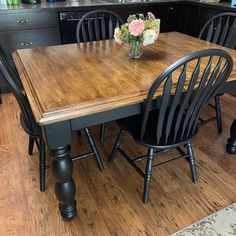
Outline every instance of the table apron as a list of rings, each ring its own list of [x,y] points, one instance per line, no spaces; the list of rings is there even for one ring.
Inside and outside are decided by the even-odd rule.
[[[99,124],[111,121],[130,116],[134,115],[139,114],[141,113],[142,105],[142,103],[136,103],[138,104],[134,104],[127,106],[118,108],[90,115],[81,117],[74,119],[71,120],[71,126],[72,130],[78,130],[84,128],[93,126]]]
[[[95,125],[103,123],[134,115],[140,114],[141,112],[142,107],[142,103],[136,103],[138,104],[134,104],[127,106],[118,108],[107,111],[89,115],[78,118],[71,120],[71,126],[72,130],[76,130],[81,129],[86,127],[90,127]],[[230,81],[226,83],[225,83],[220,90],[219,93],[224,93],[229,92],[236,91],[236,81]]]

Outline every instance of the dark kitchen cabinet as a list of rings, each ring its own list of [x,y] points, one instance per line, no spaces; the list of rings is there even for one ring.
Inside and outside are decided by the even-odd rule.
[[[23,12],[19,11],[15,13],[0,14],[0,44],[4,51],[6,52],[9,62],[12,63],[12,52],[18,49],[36,47],[53,45],[60,44],[61,42],[59,26],[58,17],[58,13],[55,11],[46,11],[30,12],[30,9],[29,12]],[[0,88],[3,93],[9,91],[8,87],[3,79],[0,76]]]
[[[187,34],[191,36],[198,37],[199,34],[201,30],[204,25],[210,18],[219,13],[229,11],[231,10],[229,10],[218,6],[202,4],[203,5],[196,5],[189,3],[187,4],[183,4],[179,9],[179,22],[177,27],[177,31]]]
[[[179,14],[181,7],[181,5],[179,5],[175,4],[177,5],[172,5],[168,6],[166,18],[165,21],[166,19],[166,24],[164,30],[164,32],[167,32],[176,31],[179,24],[180,19],[181,15]]]
[[[196,29],[195,31],[196,25],[196,21],[198,13],[199,7],[194,5],[190,5],[184,4],[180,6],[179,11],[178,26],[177,24],[176,30],[179,32],[193,36],[196,36]]]
[[[223,9],[215,8],[204,6],[199,6],[199,8],[196,20],[196,24],[194,34],[194,36],[198,36],[202,28],[209,19],[215,15],[219,13],[224,12],[224,10]]]
[[[57,12],[51,11],[39,11],[41,12],[29,13],[12,13],[0,15],[0,44],[11,60],[11,53],[15,50],[21,48],[26,48],[42,46],[47,46],[51,45],[60,44],[60,33],[59,29],[58,16]]]
[[[177,4],[152,4],[148,5],[136,6],[129,7],[125,6],[117,8],[111,8],[110,6],[109,10],[116,12],[125,22],[130,14],[142,13],[153,12],[156,17],[160,19],[161,23],[161,32],[167,32],[176,30],[177,24],[178,24],[178,20],[179,14],[178,16],[179,5]]]
[[[26,29],[45,28],[49,28],[58,27],[58,16],[56,12],[41,11],[41,12],[32,13],[28,12],[21,13],[17,12],[18,13],[12,13],[4,14],[0,15],[0,31],[21,30]]]
[[[26,30],[10,31],[0,32],[0,44],[4,49],[8,57],[9,60],[13,57],[11,55],[14,50],[20,49],[36,47],[40,47],[52,45],[57,45],[61,43],[60,36],[59,38],[60,33],[58,28],[47,28],[43,29],[31,30]]]

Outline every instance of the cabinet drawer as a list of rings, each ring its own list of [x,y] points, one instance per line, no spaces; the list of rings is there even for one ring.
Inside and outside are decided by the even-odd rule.
[[[57,12],[37,12],[35,13],[17,13],[1,14],[0,17],[0,31],[13,30],[28,29],[37,28],[58,27],[58,16]]]
[[[59,28],[48,28],[48,29],[26,30],[16,31],[12,31],[0,32],[0,44],[3,48],[7,54],[8,57],[11,58],[11,53],[17,49],[47,46],[61,44]]]

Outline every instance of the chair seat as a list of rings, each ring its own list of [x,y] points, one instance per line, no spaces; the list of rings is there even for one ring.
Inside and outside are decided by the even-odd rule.
[[[172,128],[171,126],[172,133],[169,137],[166,143],[166,139],[164,134],[162,136],[159,142],[157,142],[156,134],[157,130],[157,121],[159,114],[160,110],[154,110],[150,112],[148,121],[147,128],[145,131],[145,134],[143,139],[140,138],[140,133],[141,131],[143,114],[136,115],[125,118],[124,118],[117,120],[117,122],[121,127],[123,129],[131,134],[135,141],[145,146],[150,147],[160,148],[168,146],[177,146],[182,143],[184,143],[188,140],[192,138],[197,132],[198,131],[198,127],[197,126],[194,132],[193,132],[191,136],[188,135],[188,139],[185,134],[182,138],[179,134],[182,134],[182,128],[184,119],[182,119],[180,126],[180,128],[175,141],[174,138],[174,128]],[[167,119],[165,119],[164,124],[164,129],[166,129],[167,123]],[[173,127],[174,127],[175,123],[173,121],[172,123]],[[173,120],[176,120],[175,116]]]

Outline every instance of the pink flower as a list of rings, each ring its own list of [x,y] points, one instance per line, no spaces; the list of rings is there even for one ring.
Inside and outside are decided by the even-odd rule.
[[[155,20],[156,19],[154,14],[152,12],[148,12],[147,14],[150,20]]]
[[[129,24],[129,28],[128,26],[131,35],[136,36],[140,36],[142,33],[145,27],[145,22],[142,20],[134,20]]]

